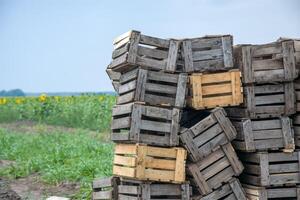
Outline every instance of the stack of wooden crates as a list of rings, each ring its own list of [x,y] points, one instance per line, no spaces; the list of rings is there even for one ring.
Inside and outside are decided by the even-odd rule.
[[[234,147],[238,152],[239,156],[242,161],[245,168],[240,178],[246,192],[247,198],[264,200],[273,199],[300,199],[300,189],[298,185],[300,182],[300,151],[295,149],[294,134],[291,117],[296,112],[294,82],[298,75],[298,71],[296,67],[295,52],[295,43],[291,40],[281,40],[273,43],[261,45],[239,45],[234,48],[235,65],[241,69],[244,92],[244,102],[242,106],[226,110],[237,131],[237,137],[233,143]]]
[[[297,77],[296,61],[292,59],[300,53],[295,53],[296,41],[284,39],[275,43],[255,46],[245,45],[233,47],[232,35],[221,35],[187,39],[163,39],[144,35],[137,31],[130,31],[115,39],[112,61],[106,70],[117,94],[117,102],[112,111],[111,139],[116,143],[113,164],[113,177],[97,179],[93,182],[93,200],[108,199],[133,200],[152,199],[237,200],[256,199],[288,198],[296,198],[300,191],[296,185],[300,180],[298,171],[300,154],[295,149],[293,128],[289,116],[296,112],[293,80]],[[300,142],[300,127],[298,135]],[[238,156],[234,149],[238,150]]]

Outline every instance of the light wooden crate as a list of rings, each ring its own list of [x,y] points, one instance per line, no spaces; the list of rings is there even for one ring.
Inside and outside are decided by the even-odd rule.
[[[250,83],[263,83],[274,82],[278,81],[281,82],[285,81],[287,82],[292,81],[298,76],[298,72],[296,69],[295,51],[294,44],[293,40],[286,40],[267,44],[259,45],[239,45],[234,48],[235,65],[241,69],[243,75],[242,78],[243,83],[249,84]]]
[[[232,177],[240,175],[243,170],[243,165],[239,160],[231,144],[230,143],[223,145],[218,149],[206,157],[195,163],[191,163],[187,164],[187,174],[188,180],[190,180],[192,185],[197,188],[197,189],[201,195],[206,195],[212,192],[218,188],[222,186],[222,184],[227,183]]]
[[[214,191],[209,194],[204,196],[200,195],[196,195],[192,197],[192,200],[247,200],[246,197],[244,190],[238,179],[234,178],[233,178],[227,183],[226,183]]]
[[[151,71],[143,69],[135,69],[125,73],[120,76],[119,87],[117,100],[117,104],[122,104],[131,102],[136,101],[140,102],[144,102],[150,105],[154,105],[171,106],[181,108],[185,107],[185,100],[187,80],[188,79],[187,74],[182,73],[180,74],[175,74],[160,72]]]
[[[105,200],[107,199],[118,200],[118,193],[117,188],[119,184],[120,181],[118,177],[107,177],[109,178],[105,178],[95,179],[92,184],[93,193],[92,194],[92,200]]]
[[[296,113],[295,99],[294,86],[293,82],[286,82],[284,83],[265,84],[259,85],[252,85],[244,87],[244,103],[239,107],[226,108],[226,113],[227,111],[228,116],[238,118],[253,118],[251,119],[260,118],[265,118],[274,117],[287,116]]]
[[[295,148],[294,137],[294,132],[292,126],[292,120],[288,117],[278,117],[280,118],[260,119],[233,119],[231,120],[237,131],[237,136],[233,143],[234,148],[237,150],[249,152],[259,151],[276,150],[282,150],[285,152],[293,152]]]
[[[170,71],[168,72],[182,71],[182,69],[177,69],[177,65],[176,63],[179,51],[180,41],[171,39],[170,40],[147,36],[142,34],[138,31],[133,30],[123,34],[115,39],[113,43],[114,45],[114,50],[112,54],[113,60],[110,65],[111,69],[118,72],[127,71],[138,66],[159,70]]]
[[[300,198],[300,186],[296,186],[276,187],[269,188],[263,187],[258,187],[250,185],[243,184],[243,187],[246,193],[246,196],[248,200],[299,200]]]
[[[189,200],[191,195],[192,195],[192,187],[191,189],[188,183],[178,184],[163,183],[155,182],[148,182],[142,181],[132,180],[121,178],[121,181],[119,186],[118,187],[118,198],[122,200],[134,200],[167,199],[174,199]]]
[[[298,151],[292,153],[272,152],[243,153],[239,153],[239,156],[243,163],[245,169],[240,178],[241,182],[244,183],[253,185],[258,186],[264,186],[268,187],[298,184],[300,183],[299,162],[300,152]]]
[[[188,128],[181,127],[180,135],[180,139],[183,145],[187,150],[189,154],[189,158],[195,162],[207,156],[214,151],[221,145],[231,142],[236,136],[236,131],[229,119],[226,117],[226,113],[223,108],[216,108],[211,110],[209,115],[195,124]]]
[[[182,55],[184,62],[184,67],[186,72],[207,72],[226,71],[233,68],[233,53],[232,47],[233,39],[231,35],[221,35],[217,36],[207,36],[199,38],[187,39],[182,41]]]
[[[112,112],[113,117],[111,127],[112,132],[111,134],[111,138],[114,142],[133,143],[139,143],[150,144],[156,146],[177,146],[179,143],[179,138],[178,134],[179,130],[180,115],[181,115],[179,108],[164,108],[151,106],[147,106],[142,104],[134,103],[128,103],[130,104],[118,105],[114,106]]]
[[[140,180],[146,180],[166,182],[179,183],[183,183],[185,180],[185,169],[186,151],[182,148],[163,148],[148,146],[137,144],[116,144],[115,149],[114,161],[113,168],[113,174],[118,176],[137,179]]]
[[[233,106],[237,106],[243,102],[243,94],[240,77],[241,75],[240,71],[236,70],[233,70],[229,72],[208,74],[195,73],[189,76],[188,91],[189,91],[187,99],[187,104],[191,107],[195,109],[203,109],[214,108],[220,106],[220,107]]]

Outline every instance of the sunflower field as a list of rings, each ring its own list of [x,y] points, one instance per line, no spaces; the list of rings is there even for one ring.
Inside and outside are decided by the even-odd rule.
[[[0,122],[12,122],[20,120],[28,120],[53,125],[59,125],[68,127],[89,129],[102,132],[105,131],[109,131],[112,107],[115,103],[115,95],[92,95],[68,96],[47,96],[43,94],[38,97],[24,97],[4,98],[0,98]]]

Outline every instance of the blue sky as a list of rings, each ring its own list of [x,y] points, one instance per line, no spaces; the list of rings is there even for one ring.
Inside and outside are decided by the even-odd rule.
[[[113,90],[110,82],[105,72],[105,68],[110,63],[113,38],[131,29],[139,30],[144,34],[166,38],[170,37],[177,38],[202,36],[209,34],[233,34],[235,44],[244,43],[250,43],[257,44],[271,42],[282,36],[300,38],[300,0],[294,0],[181,0],[142,1],[134,0],[127,1],[73,0],[0,0],[0,89],[7,89],[20,88],[27,92],[56,92],[69,91],[73,92],[92,91],[109,91]]]

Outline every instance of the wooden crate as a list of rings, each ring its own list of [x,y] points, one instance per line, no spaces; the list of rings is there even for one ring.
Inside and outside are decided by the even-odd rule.
[[[115,149],[114,161],[113,168],[113,174],[118,176],[137,179],[140,180],[146,180],[166,182],[179,183],[183,183],[185,180],[185,169],[186,151],[182,148],[165,148],[155,147],[137,144],[116,144]]]
[[[292,40],[287,41],[277,42],[261,45],[240,45],[235,47],[234,49],[235,65],[239,67],[243,74],[242,78],[242,82],[246,84],[255,83],[281,82],[286,81],[293,81],[297,77],[298,73],[296,69],[295,53],[294,44]]]
[[[183,128],[180,132],[180,139],[184,146],[187,150],[189,154],[189,158],[195,162],[203,158],[211,153],[217,149],[221,145],[231,142],[236,136],[236,131],[229,119],[226,117],[226,113],[223,108],[216,108],[210,111],[210,115],[200,121],[194,125],[188,128]]]
[[[132,71],[130,71],[121,75],[119,85],[117,104],[122,104],[135,101],[144,102],[151,105],[160,105],[177,107],[182,108],[185,106],[185,100],[187,80],[188,79],[187,74],[172,74],[168,73],[151,71],[143,69],[135,69]]]
[[[138,66],[143,67],[159,70],[170,71],[168,72],[182,71],[182,69],[177,69],[177,63],[176,65],[180,43],[178,40],[171,39],[169,40],[152,37],[144,35],[137,31],[133,30],[123,34],[115,39],[113,43],[114,45],[114,50],[112,54],[112,58],[113,60],[110,65],[113,70],[118,72],[127,71]]]
[[[228,70],[233,68],[233,51],[232,49],[233,39],[231,35],[222,35],[218,36],[208,36],[199,38],[187,39],[182,41],[182,56],[184,60],[185,70],[187,72],[212,72]]]
[[[195,73],[190,76],[189,77],[188,89],[189,93],[187,99],[187,104],[191,107],[198,110],[202,109],[213,108],[220,106],[220,107],[233,106],[240,105],[243,101],[243,95],[241,84],[240,75],[241,77],[240,71],[236,70],[233,70],[229,72],[208,74]]]
[[[129,200],[139,200],[162,199],[167,199],[180,200],[178,199],[185,200],[189,200],[192,193],[192,189],[190,187],[188,183],[178,184],[163,183],[153,182],[154,183],[141,181],[125,179],[122,178],[121,181],[120,185],[118,187],[118,199]]]
[[[300,198],[300,187],[298,186],[282,187],[268,188],[264,187],[260,187],[249,185],[243,184],[243,187],[246,193],[246,196],[248,200],[299,200]]]
[[[195,163],[191,163],[187,164],[187,175],[193,186],[196,187],[201,195],[205,195],[208,194],[219,187],[224,183],[228,182],[234,176],[240,175],[243,170],[243,165],[239,160],[231,144],[229,143],[224,145],[223,145],[217,150],[212,153],[203,159]]]
[[[292,126],[292,121],[287,117],[278,117],[280,118],[260,119],[233,119],[231,120],[237,131],[237,136],[233,143],[234,149],[248,152],[272,150],[276,150],[283,149],[284,152],[293,152],[295,148],[294,137],[294,132]]]
[[[196,195],[192,197],[192,200],[247,200],[245,194],[244,190],[241,185],[238,179],[234,178],[233,178],[227,183],[226,183],[211,193],[207,195],[204,196],[200,195]]]
[[[118,198],[118,190],[119,181],[120,181],[118,177],[108,177],[110,178],[95,179],[92,184],[93,191],[92,195],[92,199],[95,200],[101,200],[110,199],[117,200]]]
[[[177,108],[163,108],[151,106],[147,106],[142,104],[134,103],[128,103],[130,104],[118,105],[114,106],[112,112],[112,116],[113,116],[111,128],[112,129],[111,138],[114,142],[133,143],[140,143],[149,144],[157,146],[177,146],[179,143],[179,138],[178,134],[180,125],[179,126],[180,116],[180,110]]]
[[[251,119],[260,118],[278,117],[283,115],[287,116],[295,113],[296,109],[295,102],[294,86],[293,82],[287,82],[285,83],[269,84],[246,86],[244,88],[244,103],[240,107],[226,108],[226,113],[227,111],[228,116],[238,118],[253,118]]]
[[[243,153],[239,153],[239,156],[242,161],[245,168],[243,173],[240,178],[241,182],[244,183],[253,185],[258,186],[267,186],[265,187],[274,186],[281,186],[285,185],[298,184],[300,183],[299,164],[299,160],[300,152],[297,151],[292,153],[272,152]]]

